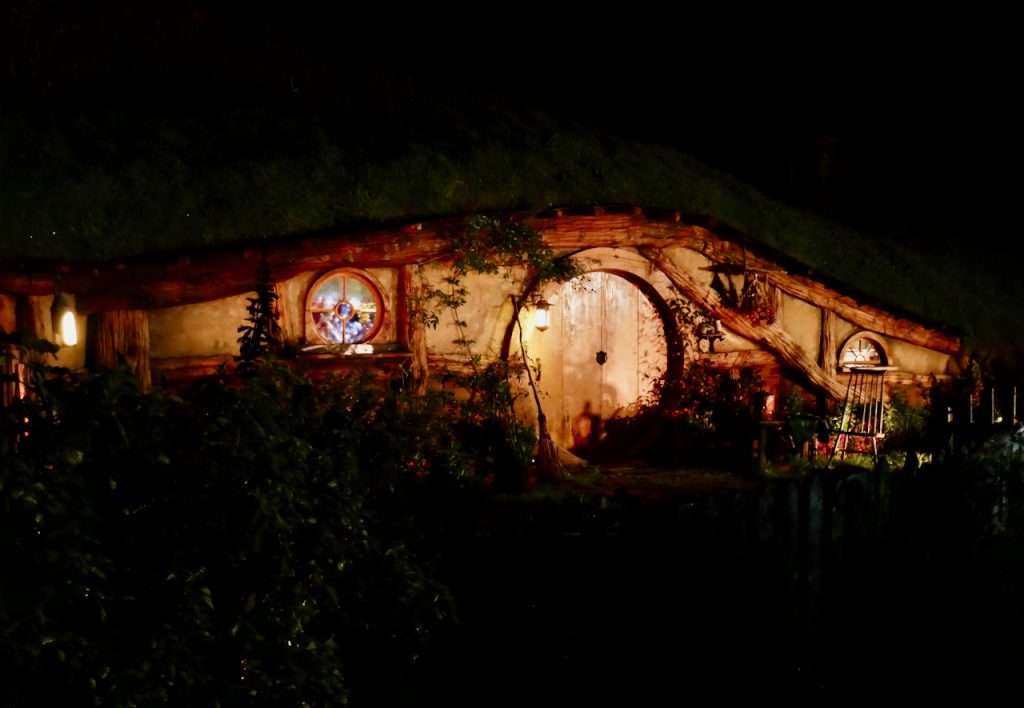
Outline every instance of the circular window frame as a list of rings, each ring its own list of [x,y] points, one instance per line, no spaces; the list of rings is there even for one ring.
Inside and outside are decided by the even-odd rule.
[[[378,335],[382,328],[387,310],[383,289],[379,283],[367,272],[351,268],[336,268],[322,274],[313,281],[307,290],[305,298],[305,322],[321,343],[331,346],[357,345],[368,342]],[[339,277],[355,280],[364,286],[370,293],[375,303],[377,315],[369,331],[357,341],[336,341],[324,335],[318,326],[314,316],[314,310],[312,302],[315,294],[326,282]],[[348,301],[343,298],[331,310]]]

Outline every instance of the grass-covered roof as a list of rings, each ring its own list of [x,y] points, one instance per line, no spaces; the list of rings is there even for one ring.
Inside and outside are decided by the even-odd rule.
[[[781,203],[672,147],[630,138],[526,106],[430,104],[375,105],[364,111],[358,102],[313,110],[285,110],[275,103],[210,101],[202,110],[120,103],[116,108],[64,106],[64,110],[39,110],[27,104],[0,113],[0,239],[3,261],[24,258],[95,261],[147,254],[168,253],[324,231],[343,232],[408,220],[509,209],[539,211],[555,207],[620,204],[669,209],[716,221],[757,244],[784,254],[830,280],[848,284],[867,296],[931,322],[947,324],[978,346],[1018,347],[1024,337],[1007,324],[1006,293],[1020,287],[992,275],[1009,272],[986,252],[966,261],[936,258],[887,235],[860,231]]]

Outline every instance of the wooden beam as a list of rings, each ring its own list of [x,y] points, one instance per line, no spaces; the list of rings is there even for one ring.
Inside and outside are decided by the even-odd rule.
[[[828,376],[800,347],[787,333],[773,325],[755,324],[740,313],[728,308],[723,307],[717,294],[711,289],[703,285],[682,268],[677,265],[659,249],[642,247],[639,252],[662,270],[672,283],[683,295],[721,321],[725,327],[741,336],[766,348],[785,366],[799,372],[811,387],[837,399],[843,396],[844,390],[834,378]]]
[[[265,253],[274,279],[280,282],[305,272],[315,272],[348,265],[370,268],[420,264],[451,255],[450,237],[463,229],[467,220],[463,217],[347,235],[325,234],[267,241],[256,248],[251,244],[162,257],[125,259],[106,263],[69,265],[61,263],[0,264],[0,292],[44,295],[52,293],[58,272],[62,289],[75,294],[78,311],[83,314],[112,309],[150,309],[190,304],[242,294],[253,290],[259,260]],[[603,246],[666,245],[670,242],[710,253],[726,252],[707,230],[671,220],[662,221],[650,220],[641,213],[564,216],[560,218],[532,219],[525,212],[517,217],[529,220],[553,249],[566,251]]]
[[[703,354],[707,359],[711,366],[718,368],[732,369],[743,368],[766,368],[779,365],[779,362],[771,352],[759,349],[741,350],[725,352],[719,352]]]
[[[529,223],[541,233],[546,244],[556,251],[570,251],[600,247],[615,247],[681,245],[701,251],[716,248],[717,238],[712,244],[706,237],[711,235],[703,228],[673,221],[650,221],[637,214],[607,214],[600,215],[565,215],[560,217],[532,219]]]
[[[260,256],[254,252],[218,250],[174,259],[114,263],[86,268],[74,268],[61,279],[63,289],[75,293],[79,312],[86,313],[112,309],[149,309],[197,303],[242,294],[254,289]],[[450,252],[449,239],[439,231],[415,234],[380,232],[352,236],[317,239],[312,251],[300,240],[268,246],[265,250],[272,277],[279,282],[306,272],[323,271],[352,264],[366,268],[387,267],[433,260]],[[0,278],[0,290],[6,284]]]
[[[79,313],[124,309],[149,309],[197,303],[246,293],[254,288],[259,260],[265,253],[274,279],[280,282],[305,272],[325,271],[338,266],[391,267],[428,262],[450,254],[450,237],[464,228],[467,219],[460,217],[345,235],[325,234],[270,240],[266,242],[156,258],[122,260],[103,264],[71,265],[48,262],[0,264],[0,292],[44,295],[52,293],[58,273],[64,290],[75,293]],[[683,216],[678,213],[636,209],[592,209],[557,212],[535,218],[526,213],[510,213],[507,218],[522,218],[539,230],[546,244],[558,252],[571,252],[599,247],[650,249],[673,245],[699,252],[716,264],[744,262],[751,269],[767,271],[766,280],[783,292],[837,314],[860,328],[948,354],[963,355],[959,339],[858,301],[806,276],[778,272],[779,264],[746,250],[740,242],[742,236],[710,220]]]
[[[832,312],[862,329],[874,331],[882,335],[951,355],[961,353],[961,344],[959,338],[953,337],[904,318],[897,317],[876,307],[858,302],[851,297],[843,295],[805,276],[770,273],[766,277],[767,281],[783,292]]]

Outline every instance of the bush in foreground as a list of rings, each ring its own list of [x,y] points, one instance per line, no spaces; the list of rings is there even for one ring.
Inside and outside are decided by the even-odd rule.
[[[315,382],[270,364],[247,376],[215,376],[178,395],[139,392],[130,374],[117,370],[79,377],[65,371],[35,367],[29,396],[3,410],[0,467],[0,663],[8,677],[0,684],[0,702],[8,706],[73,705],[331,706],[384,694],[398,701],[404,688],[388,677],[415,674],[416,663],[430,654],[433,632],[454,621],[451,595],[437,576],[421,522],[429,505],[471,489],[463,453],[428,399],[409,402],[364,380],[338,378]]]

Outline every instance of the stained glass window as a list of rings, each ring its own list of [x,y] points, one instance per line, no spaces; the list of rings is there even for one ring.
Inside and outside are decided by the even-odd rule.
[[[307,309],[314,329],[322,340],[331,344],[352,344],[367,341],[377,333],[383,318],[383,300],[379,290],[369,277],[353,270],[341,269],[326,273],[314,282],[307,297]]]

